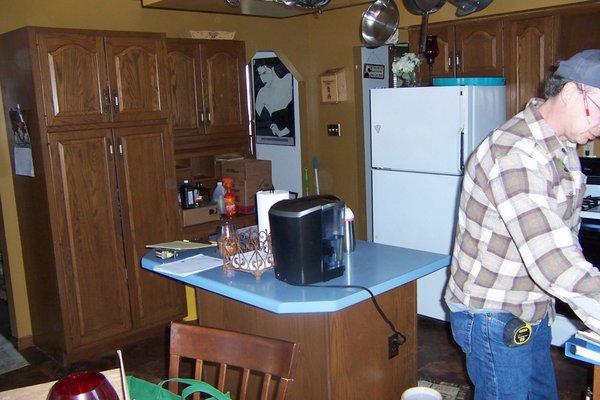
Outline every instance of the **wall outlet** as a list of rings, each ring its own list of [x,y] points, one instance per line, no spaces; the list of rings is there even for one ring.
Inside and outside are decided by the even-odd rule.
[[[340,124],[338,123],[336,124],[328,124],[327,127],[327,132],[328,136],[340,136]]]
[[[399,354],[400,341],[399,336],[397,333],[393,333],[395,334],[391,334],[388,338],[388,359],[391,359]]]

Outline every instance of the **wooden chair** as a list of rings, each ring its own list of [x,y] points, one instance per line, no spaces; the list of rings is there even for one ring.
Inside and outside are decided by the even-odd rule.
[[[248,399],[250,372],[263,374],[260,399],[265,400],[272,397],[275,378],[279,381],[275,399],[280,400],[285,399],[293,382],[299,351],[299,344],[277,339],[194,325],[171,322],[170,344],[169,378],[179,377],[180,369],[180,362],[182,358],[195,359],[194,379],[202,379],[203,365],[209,362],[218,364],[218,378],[216,387],[224,392],[228,367],[236,367],[243,369],[238,399],[243,400]],[[177,393],[177,383],[169,383],[169,389]]]

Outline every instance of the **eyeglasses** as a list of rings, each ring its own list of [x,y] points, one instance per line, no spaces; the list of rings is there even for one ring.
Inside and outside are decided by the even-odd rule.
[[[589,96],[584,83],[579,86],[582,92],[585,114],[589,124],[590,122],[591,124],[589,106],[588,100],[594,104],[600,111],[600,105]]]

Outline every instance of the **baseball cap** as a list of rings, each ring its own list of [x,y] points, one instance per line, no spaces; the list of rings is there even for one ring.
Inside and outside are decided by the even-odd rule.
[[[580,83],[598,88],[600,88],[600,49],[588,49],[576,54],[567,60],[561,61],[556,72],[557,75],[575,82]]]

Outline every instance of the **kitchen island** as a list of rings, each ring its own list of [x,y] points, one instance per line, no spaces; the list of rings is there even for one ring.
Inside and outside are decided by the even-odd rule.
[[[289,399],[296,400],[398,399],[405,389],[417,384],[416,280],[449,265],[449,256],[367,242],[358,241],[355,252],[345,256],[346,270],[344,276],[318,284],[326,287],[306,287],[292,286],[276,279],[273,271],[266,271],[258,281],[252,275],[241,272],[226,274],[219,267],[184,277],[162,272],[157,272],[197,288],[198,316],[199,324],[300,342],[300,358],[294,384]],[[358,288],[335,288],[326,286],[351,285],[368,287],[376,296],[378,302],[398,331],[406,336],[406,343],[400,347],[398,356],[388,359],[388,337],[393,332],[377,312],[366,291]],[[152,271],[163,262],[150,252],[142,260],[142,267]],[[215,247],[188,253],[192,255],[199,252],[217,257]]]

